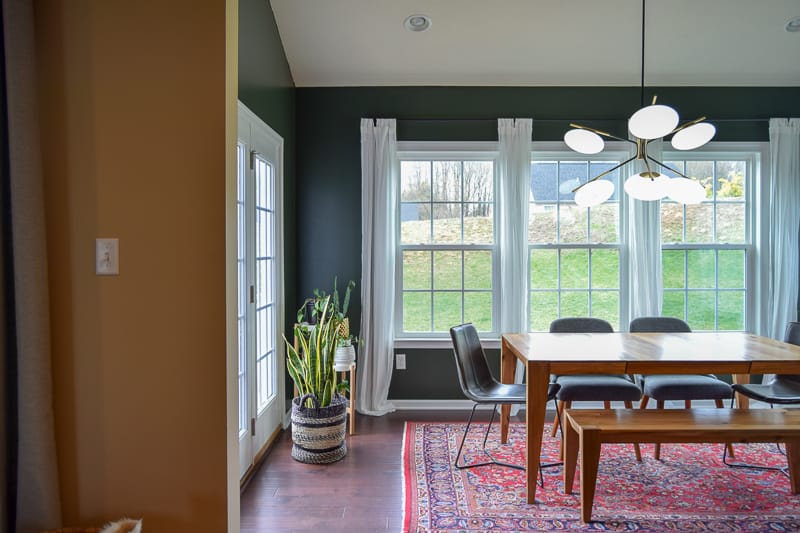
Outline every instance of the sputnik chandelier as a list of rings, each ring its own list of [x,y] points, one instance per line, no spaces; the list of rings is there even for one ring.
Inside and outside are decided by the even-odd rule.
[[[643,171],[632,175],[625,182],[624,189],[628,195],[636,199],[648,201],[659,200],[667,196],[679,203],[692,204],[701,202],[706,196],[704,187],[695,180],[668,166],[648,154],[648,146],[653,142],[671,134],[671,145],[678,150],[692,150],[705,144],[713,138],[716,128],[702,117],[679,126],[680,119],[677,111],[666,105],[657,104],[655,95],[650,106],[644,106],[645,11],[645,0],[642,0],[641,108],[631,116],[628,122],[628,130],[635,140],[620,138],[609,133],[585,126],[571,123],[571,129],[564,136],[565,144],[579,153],[590,155],[602,152],[605,138],[632,143],[636,148],[635,155],[573,189],[576,204],[586,207],[598,205],[609,199],[614,194],[614,183],[602,178],[633,161],[642,161]],[[660,172],[660,168],[667,170],[680,177],[671,178]]]

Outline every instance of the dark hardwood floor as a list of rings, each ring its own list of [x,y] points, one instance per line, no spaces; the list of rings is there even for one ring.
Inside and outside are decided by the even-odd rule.
[[[299,463],[291,458],[291,433],[288,429],[280,435],[241,496],[241,533],[297,532],[320,531],[331,533],[401,532],[403,523],[402,464],[401,450],[404,425],[405,420],[466,421],[469,411],[399,411],[382,417],[356,416],[356,434],[348,437],[348,455],[340,461],[329,465],[311,465]],[[476,415],[476,419],[488,420],[488,410]]]

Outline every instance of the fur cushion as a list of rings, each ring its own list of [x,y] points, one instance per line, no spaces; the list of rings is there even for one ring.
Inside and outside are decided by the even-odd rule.
[[[118,521],[109,523],[104,526],[100,533],[141,533],[142,525],[142,520],[135,520],[126,518]]]

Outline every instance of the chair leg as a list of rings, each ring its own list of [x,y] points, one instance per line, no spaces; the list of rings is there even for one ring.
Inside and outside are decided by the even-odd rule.
[[[637,462],[641,462],[642,460],[641,451],[639,443],[633,443],[635,454],[635,455]],[[624,404],[627,409],[631,409],[633,408],[632,403],[631,401],[625,401]]]
[[[656,460],[660,460],[661,444],[659,443],[655,443],[654,448],[654,457]],[[664,407],[664,401],[662,400],[657,400],[656,403],[657,409],[663,409]]]
[[[790,476],[788,465],[785,467],[771,467],[751,464],[738,462],[729,462],[727,459],[730,449],[730,457],[734,459],[732,444],[729,443],[724,449],[723,456],[723,463],[727,466],[731,467],[755,469],[756,470],[765,470],[778,471],[790,478]],[[785,456],[785,453],[781,450],[779,442],[776,445],[778,452]],[[735,401],[735,393],[731,399],[731,408],[733,408]],[[723,401],[719,400],[717,405],[719,406]],[[769,408],[773,408],[772,403]]]
[[[560,426],[560,416],[563,412],[564,406],[564,402],[559,400],[556,407],[556,416],[557,414],[556,420],[554,420],[551,432],[551,438],[556,438],[557,431]]]
[[[564,461],[564,431],[562,427],[560,443],[559,448],[559,461]],[[572,405],[572,401],[563,401],[562,415],[564,409],[571,409]]]
[[[490,460],[483,462],[478,462],[467,464],[459,464],[464,444],[478,404],[474,404],[458,450],[454,466],[458,469],[467,469],[481,466],[496,465],[525,471],[527,468],[523,466],[504,462],[498,460],[486,449],[486,445],[493,421],[495,413],[497,409],[497,403],[493,406],[486,432],[484,435],[482,451]],[[539,483],[542,488],[544,487],[542,468],[554,466],[558,466],[562,463],[550,464],[540,465],[539,472]]]

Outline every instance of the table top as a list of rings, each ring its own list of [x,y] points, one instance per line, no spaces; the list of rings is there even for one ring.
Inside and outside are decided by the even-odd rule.
[[[689,333],[538,333],[504,334],[502,338],[503,350],[508,349],[519,359],[531,365],[547,364],[552,372],[561,374],[578,373],[700,373],[726,372],[737,374],[783,373],[800,374],[800,346],[790,344],[742,332],[695,332]]]

